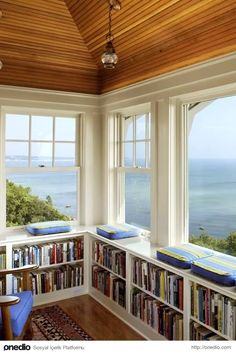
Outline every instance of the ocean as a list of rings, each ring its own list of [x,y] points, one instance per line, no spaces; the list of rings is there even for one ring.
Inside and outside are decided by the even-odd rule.
[[[199,160],[195,159],[189,161],[189,232],[194,235],[198,235],[204,232],[219,238],[226,238],[231,231],[236,231],[236,160]],[[7,177],[15,183],[31,188],[32,193],[44,199],[50,194],[54,206],[61,212],[75,219],[77,211],[76,198],[76,174],[73,172],[67,172],[61,173],[55,172],[51,173],[29,174],[15,174]],[[126,210],[126,222],[150,229],[150,181],[149,176],[141,173],[138,174],[126,173],[125,179],[126,189],[125,202]]]

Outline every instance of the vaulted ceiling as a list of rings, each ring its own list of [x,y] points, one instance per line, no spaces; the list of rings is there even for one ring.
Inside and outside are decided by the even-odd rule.
[[[112,29],[114,36],[114,44],[119,60],[115,70],[104,70],[99,60],[104,49],[108,27],[108,4],[106,0],[0,0],[0,9],[2,13],[0,20],[0,59],[3,63],[3,67],[0,73],[0,84],[89,93],[103,93],[199,62],[236,51],[236,0],[121,0],[121,10],[112,13]]]

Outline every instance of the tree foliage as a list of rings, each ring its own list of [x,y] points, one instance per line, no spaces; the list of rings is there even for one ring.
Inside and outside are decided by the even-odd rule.
[[[198,236],[191,235],[190,238],[190,242],[198,245],[218,251],[224,253],[234,256],[236,256],[236,231],[230,233],[228,237],[225,239],[217,239],[211,236],[204,233]]]
[[[37,222],[45,221],[62,220],[70,220],[70,217],[63,214],[53,207],[51,196],[47,196],[46,200],[43,200],[36,196],[32,194],[30,188],[21,186],[7,180],[7,222],[6,220],[7,227],[13,226],[26,225],[30,223]]]

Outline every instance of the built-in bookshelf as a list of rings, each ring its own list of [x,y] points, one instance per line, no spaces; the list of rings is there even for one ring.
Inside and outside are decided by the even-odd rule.
[[[31,273],[32,285],[32,291],[35,298],[35,303],[39,304],[65,298],[66,297],[75,296],[81,292],[77,290],[84,288],[84,235],[67,235],[45,236],[26,243],[21,242],[17,244],[13,244],[11,250],[11,267],[18,268],[26,265],[35,264],[39,266],[38,270]],[[22,277],[11,276],[8,280],[8,293],[15,293],[21,291],[22,287]]]
[[[180,276],[137,257],[132,257],[132,263],[131,306],[131,313],[149,325],[160,334],[171,340],[183,340],[183,278]]]
[[[100,241],[94,241],[93,244],[93,249],[92,254],[94,262],[95,262],[106,269],[108,269],[114,273],[125,279],[126,275],[126,256],[125,252],[119,249],[118,249],[111,245],[104,243]]]
[[[125,280],[126,272],[126,256],[125,252],[113,246],[103,242],[95,240],[92,244],[92,259],[93,263],[92,268],[92,286],[114,301],[121,306],[125,308],[126,306],[126,278]]]
[[[3,268],[10,268],[35,263],[39,264],[38,270],[32,273],[32,286],[35,306],[85,294],[89,294],[95,299],[147,339],[158,340],[235,340],[236,296],[236,286],[230,287],[220,285],[196,275],[189,270],[180,269],[156,259],[155,250],[148,241],[141,237],[118,240],[110,240],[98,235],[93,231],[82,230],[67,234],[39,236],[17,235],[8,240],[0,241],[0,247],[1,263]],[[21,279],[8,275],[0,279],[0,294],[10,294],[14,291],[21,290]]]
[[[212,289],[195,282],[191,282],[191,318],[192,322],[191,327],[192,339],[202,337],[199,333],[201,330],[201,326],[208,330],[204,336],[206,339],[211,337],[211,334],[207,332],[212,331],[212,335],[215,334],[219,336],[223,339],[234,340],[236,339],[236,300],[229,297]]]

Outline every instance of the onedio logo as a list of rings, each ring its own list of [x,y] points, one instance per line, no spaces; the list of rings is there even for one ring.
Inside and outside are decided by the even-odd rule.
[[[29,345],[27,345],[24,343],[20,345],[4,345],[3,350],[5,351],[9,351],[13,350],[14,351],[16,350],[27,351],[31,349],[31,346]]]

